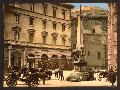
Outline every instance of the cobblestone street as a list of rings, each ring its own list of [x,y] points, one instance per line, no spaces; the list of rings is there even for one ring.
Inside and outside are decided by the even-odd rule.
[[[47,80],[45,85],[43,85],[42,80],[40,83],[38,87],[66,87],[79,86],[111,86],[111,83],[105,81],[105,79],[103,79],[100,81],[97,80],[99,79],[92,81],[88,81],[74,82],[66,81],[66,77],[73,71],[64,71],[65,80],[63,81],[57,79],[59,78],[55,78],[54,73],[53,75],[51,79],[52,80]],[[26,85],[24,84],[26,83],[19,81],[18,80],[18,85],[15,87],[29,87]],[[4,87],[8,87],[7,86],[4,81]],[[117,86],[117,83],[113,84],[116,86]]]

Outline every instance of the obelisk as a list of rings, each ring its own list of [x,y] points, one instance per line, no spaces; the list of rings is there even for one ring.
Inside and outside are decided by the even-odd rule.
[[[79,50],[80,50],[81,47],[83,47],[83,35],[82,24],[81,11],[81,4],[80,6],[80,12],[78,16],[77,17],[78,21],[77,28],[77,40],[76,49]]]

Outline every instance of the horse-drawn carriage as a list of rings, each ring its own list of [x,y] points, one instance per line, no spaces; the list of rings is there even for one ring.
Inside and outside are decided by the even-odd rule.
[[[18,65],[15,65],[9,72],[7,75],[7,78],[5,79],[7,86],[11,87],[15,87],[16,86],[18,81],[25,82],[25,84],[29,86],[30,87],[34,87],[38,86],[41,80],[43,80],[43,84],[45,84],[45,80],[47,79],[50,80],[52,75],[52,71],[48,69],[44,68],[40,68],[39,70],[39,68],[35,68],[23,66],[22,68],[19,68]]]

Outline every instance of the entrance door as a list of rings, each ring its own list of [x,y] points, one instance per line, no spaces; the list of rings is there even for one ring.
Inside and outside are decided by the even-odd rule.
[[[13,68],[16,64],[17,65],[21,68],[21,53],[18,51],[14,51],[11,55],[11,65]]]
[[[28,60],[29,66],[29,68],[34,68],[35,66],[35,59],[30,59]],[[31,53],[27,55],[30,57],[35,57],[35,55]]]

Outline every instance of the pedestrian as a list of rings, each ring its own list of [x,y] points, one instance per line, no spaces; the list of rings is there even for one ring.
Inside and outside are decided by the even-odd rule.
[[[55,70],[55,77],[59,78],[58,77],[58,71],[60,70],[56,69]]]
[[[64,80],[63,71],[61,68],[59,71],[59,74],[61,81]]]
[[[114,72],[112,66],[109,71],[108,79],[110,82],[110,84],[111,82],[113,87],[114,85],[114,84],[116,81],[116,73]]]
[[[90,68],[89,72],[88,70],[90,77],[89,79],[91,80],[94,80],[94,72],[92,68]]]
[[[45,86],[46,77],[46,73],[44,71],[43,73],[43,83]]]

